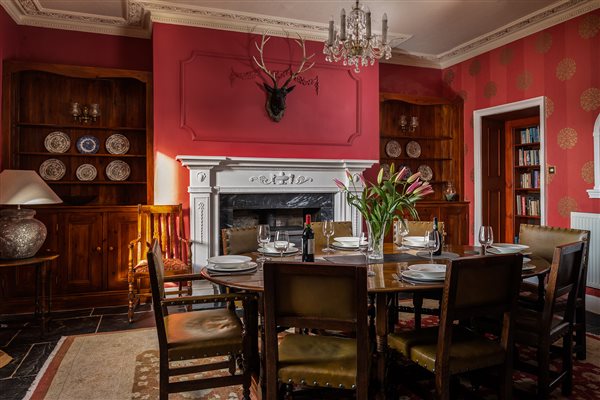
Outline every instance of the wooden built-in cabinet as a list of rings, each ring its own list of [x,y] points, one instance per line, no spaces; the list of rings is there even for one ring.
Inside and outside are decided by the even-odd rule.
[[[2,168],[40,170],[41,164],[50,159],[59,160],[67,169],[60,179],[46,181],[65,203],[61,204],[35,207],[38,219],[45,223],[48,229],[48,236],[42,250],[55,251],[61,255],[53,265],[53,308],[75,308],[126,303],[127,289],[128,243],[137,236],[137,204],[152,204],[153,191],[152,132],[152,91],[150,72],[11,61],[5,61],[3,72],[3,147]],[[4,271],[0,276],[0,313],[22,311],[31,308],[34,284],[33,274],[24,270]],[[79,102],[82,108],[97,102],[101,114],[96,120],[82,121],[74,118],[71,112],[73,102]],[[45,140],[52,132],[61,132],[69,138],[70,146],[64,152],[50,152],[45,145]],[[125,180],[111,180],[107,171],[108,164],[116,160],[126,163],[131,171]],[[106,140],[114,134],[124,135],[129,143],[129,148],[125,154],[111,154]],[[83,136],[94,136],[100,145],[95,153],[83,153],[76,143]],[[91,164],[98,174],[92,181],[79,180],[76,170],[84,164]]]
[[[406,165],[413,173],[421,170],[425,172],[430,171],[432,175],[429,181],[434,189],[434,193],[418,203],[417,208],[421,220],[432,220],[434,216],[445,222],[446,240],[449,244],[468,244],[469,221],[468,202],[462,201],[446,201],[444,193],[449,181],[454,185],[459,200],[464,200],[463,163],[463,104],[461,99],[451,100],[440,98],[413,96],[394,93],[380,93],[380,165],[385,168],[394,162],[397,170]],[[412,117],[418,118],[418,126],[411,131],[410,126]],[[404,117],[408,126],[403,130],[402,125]],[[400,154],[396,154],[399,146]]]

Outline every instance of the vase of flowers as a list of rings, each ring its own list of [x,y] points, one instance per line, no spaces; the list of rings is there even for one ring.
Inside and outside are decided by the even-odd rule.
[[[395,220],[403,220],[405,215],[409,214],[413,219],[418,219],[418,214],[415,206],[417,201],[429,194],[434,193],[431,185],[420,178],[420,172],[410,175],[408,169],[404,166],[400,171],[396,171],[393,163],[389,171],[389,177],[384,178],[384,168],[380,169],[376,183],[367,182],[362,173],[355,177],[346,169],[346,175],[350,184],[346,185],[337,178],[334,183],[346,194],[347,202],[358,209],[366,222],[371,243],[372,251],[369,258],[376,260],[383,260],[383,250],[384,238]],[[356,187],[359,181],[362,186],[362,190]]]

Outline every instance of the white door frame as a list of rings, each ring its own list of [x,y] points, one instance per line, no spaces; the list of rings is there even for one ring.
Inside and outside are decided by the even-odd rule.
[[[545,96],[538,97],[488,108],[473,111],[474,133],[474,230],[473,244],[478,244],[477,236],[482,222],[482,211],[483,207],[482,202],[482,151],[481,147],[482,137],[482,118],[488,116],[539,106],[540,126],[540,200],[541,224],[546,225],[546,168],[545,145]]]

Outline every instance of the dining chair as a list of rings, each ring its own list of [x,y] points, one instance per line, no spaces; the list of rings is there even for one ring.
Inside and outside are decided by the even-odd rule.
[[[258,247],[257,236],[257,226],[250,226],[248,227],[239,227],[225,228],[221,230],[222,249],[223,255],[237,255],[256,251]]]
[[[128,276],[128,322],[133,322],[134,312],[141,299],[151,297],[150,293],[142,291],[142,281],[148,278],[148,263],[145,257],[153,240],[158,240],[163,256],[163,263],[166,276],[192,273],[191,254],[191,243],[184,238],[184,228],[182,206],[178,205],[138,205],[137,237],[129,243]],[[179,281],[178,290],[169,292],[169,294],[192,295],[192,287],[190,282]]]
[[[310,398],[320,398],[319,391],[329,392],[334,389],[355,391],[357,400],[367,400],[369,373],[369,344],[367,322],[367,278],[365,266],[326,263],[266,262],[264,266],[265,348],[266,400],[277,400],[281,383],[285,385],[286,395],[292,397],[294,387],[311,391]],[[303,334],[289,333],[278,339],[278,325],[316,332],[317,334]],[[353,333],[353,337],[338,337],[327,335],[319,335],[318,332],[333,330]]]
[[[562,395],[570,396],[572,385],[573,353],[572,349],[573,339],[573,324],[578,286],[581,274],[585,245],[583,241],[557,246],[554,251],[544,298],[544,305],[541,311],[523,307],[519,307],[516,319],[515,344],[528,346],[536,349],[537,357],[537,364],[533,369],[529,363],[519,362],[519,356],[516,357],[516,368],[537,375],[537,392],[538,398],[548,398],[553,388],[562,382]],[[561,340],[562,371],[550,371],[551,347]],[[565,297],[566,307],[558,307],[557,301]]]
[[[168,394],[243,384],[243,400],[250,400],[251,370],[257,367],[257,348],[253,345],[257,339],[250,334],[256,331],[256,295],[245,293],[165,298],[165,282],[174,281],[204,279],[198,274],[179,275],[168,277],[164,276],[164,260],[159,241],[155,239],[147,255],[155,320],[159,344],[159,386],[160,400],[168,400]],[[179,313],[169,313],[169,306],[218,303],[226,301],[229,307],[219,308],[211,308]],[[234,308],[234,301],[242,301],[244,313],[244,324],[238,317]],[[218,376],[198,377],[198,373],[225,369],[229,372]],[[241,360],[241,373],[237,372],[236,363]],[[186,374],[184,379],[169,379]],[[214,357],[228,358],[215,362]],[[187,361],[183,364],[175,365],[171,363]]]
[[[353,236],[352,223],[351,221],[333,221],[334,235],[330,239],[330,246],[333,242],[333,237],[349,237]],[[311,226],[314,232],[315,248],[319,251],[325,247],[327,243],[326,237],[323,233],[323,222],[312,222]]]
[[[414,316],[414,325],[418,330],[421,326],[422,314],[439,316],[441,304],[441,295],[436,291],[421,291],[413,293],[413,307],[405,305],[398,305],[397,309],[401,312],[412,313]],[[406,220],[406,224],[409,231],[408,236],[418,236],[423,237],[427,231],[433,230],[433,221],[414,221]],[[437,301],[439,307],[435,308],[423,307],[425,298]],[[394,224],[394,243],[401,245],[401,237],[396,229],[396,224]],[[438,224],[438,228],[442,235],[444,242],[446,235],[444,222],[440,221]]]
[[[574,330],[575,342],[573,348],[578,360],[585,360],[587,351],[586,340],[586,288],[588,264],[588,258],[590,239],[590,231],[586,230],[573,229],[525,224],[520,224],[519,243],[528,245],[532,254],[541,257],[550,263],[552,262],[555,248],[560,245],[580,241],[584,242],[583,262],[580,280],[577,286],[577,293],[575,303]],[[531,308],[542,310],[544,303],[543,296],[539,296],[539,282],[532,282],[528,280],[523,283],[520,299],[523,304]],[[559,299],[556,305],[557,308],[563,309],[567,306],[565,299]]]
[[[436,396],[441,399],[450,399],[450,378],[455,375],[484,368],[495,367],[499,370],[500,382],[500,398],[511,399],[513,337],[515,313],[522,269],[522,255],[518,254],[468,257],[452,260],[447,269],[443,292],[439,326],[388,335],[388,344],[391,349],[433,373],[435,377]],[[503,315],[502,330],[498,341],[471,330],[463,325],[456,325],[454,321],[463,321],[490,315]]]

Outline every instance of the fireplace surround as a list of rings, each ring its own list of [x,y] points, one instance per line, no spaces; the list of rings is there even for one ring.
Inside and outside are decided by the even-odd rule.
[[[196,273],[206,262],[208,257],[219,254],[221,210],[221,196],[227,194],[255,194],[268,196],[276,194],[331,194],[333,201],[332,217],[336,221],[352,221],[354,234],[360,234],[362,227],[362,216],[352,207],[347,204],[346,199],[339,191],[332,179],[336,178],[349,185],[351,180],[346,176],[345,169],[350,172],[358,189],[360,185],[357,175],[377,162],[376,160],[352,160],[232,157],[220,156],[198,156],[178,155],[177,160],[189,170],[190,238],[192,242],[192,262]]]

